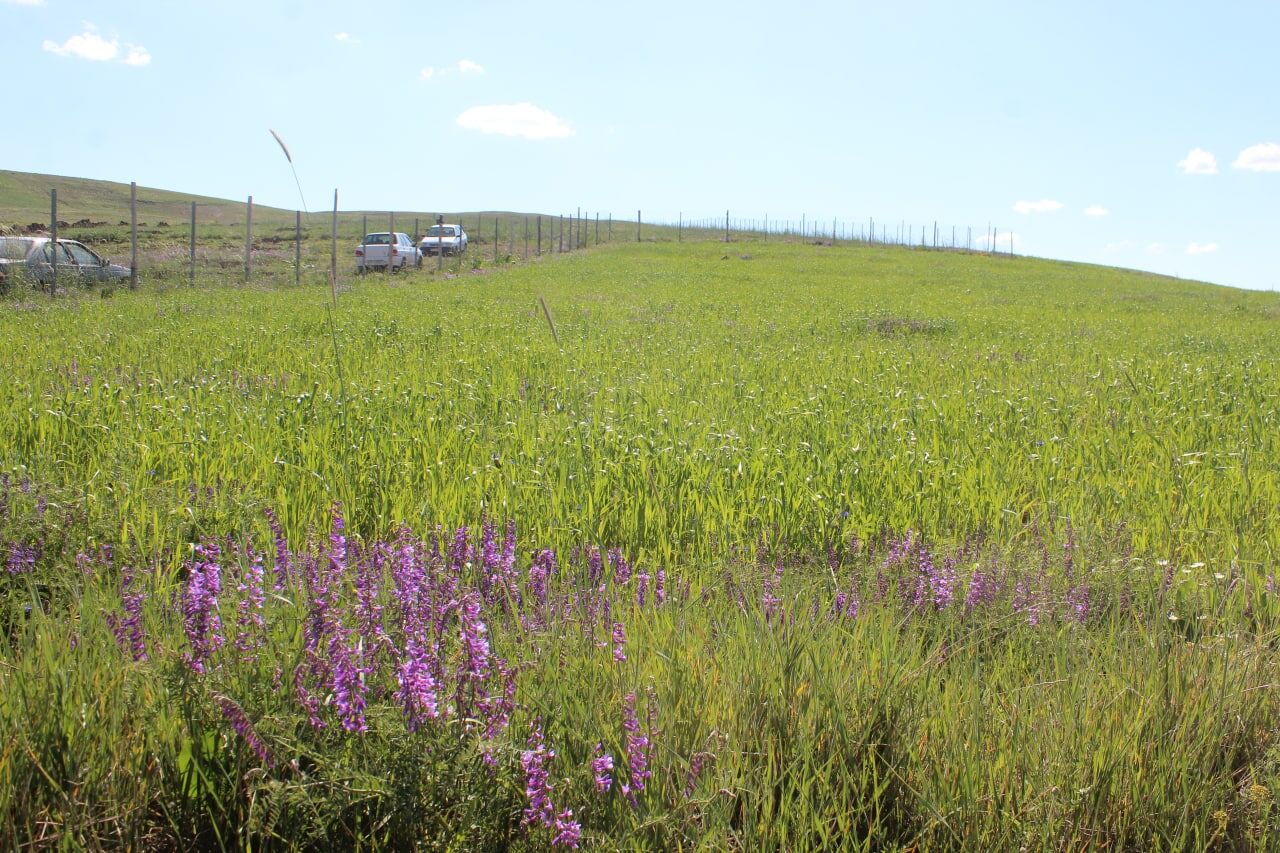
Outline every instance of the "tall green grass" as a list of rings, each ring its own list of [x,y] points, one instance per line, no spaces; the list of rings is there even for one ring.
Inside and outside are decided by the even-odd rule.
[[[1280,499],[1277,297],[1077,265],[897,249],[757,244],[746,259],[708,243],[617,246],[484,274],[373,276],[346,285],[331,309],[327,287],[173,287],[162,281],[110,299],[7,296],[0,305],[0,468],[10,479],[0,544],[13,569],[0,576],[0,843],[13,847],[324,846],[542,849],[551,837],[521,824],[520,754],[536,718],[553,748],[557,799],[582,819],[585,844],[605,849],[1267,849],[1275,845],[1275,569]],[[522,572],[536,547],[561,554],[552,596],[605,597],[627,633],[626,661],[612,659],[607,627],[559,612],[486,610],[493,648],[518,668],[519,706],[489,765],[459,723],[410,733],[381,681],[364,735],[311,727],[290,690],[309,593],[298,584],[268,598],[266,640],[253,660],[225,649],[212,676],[192,673],[177,598],[188,583],[193,542],[230,537],[272,554],[263,509],[274,508],[295,548],[323,534],[336,500],[356,541],[511,517],[520,523]],[[864,548],[910,530],[956,561],[961,593],[979,569],[1002,578],[998,601],[981,609],[908,607],[915,574]],[[594,792],[588,764],[597,741],[618,756],[623,696],[656,706],[652,783],[636,803]],[[587,544],[618,547],[641,568],[666,570],[672,599],[660,607],[638,605],[634,582],[596,590],[570,551]],[[126,565],[146,592],[147,661],[134,661],[111,633]],[[243,709],[279,762],[266,767],[219,713],[225,699]],[[858,616],[833,615],[835,595],[857,587]],[[241,564],[228,569],[225,621],[232,621]],[[1089,614],[1077,619],[1080,578],[1088,578]]]

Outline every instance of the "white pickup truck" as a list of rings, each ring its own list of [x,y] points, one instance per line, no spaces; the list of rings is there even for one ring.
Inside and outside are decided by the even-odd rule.
[[[390,270],[394,272],[411,265],[420,265],[421,256],[409,235],[402,232],[377,232],[367,234],[355,250],[357,272],[364,272],[370,269]]]

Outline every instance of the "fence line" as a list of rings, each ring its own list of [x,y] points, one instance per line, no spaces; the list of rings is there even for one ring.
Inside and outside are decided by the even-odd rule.
[[[731,209],[713,217],[687,217],[681,210],[674,219],[646,218],[637,208],[634,241],[712,241],[726,243],[778,240],[828,245],[883,246],[1014,255],[1017,235],[989,224],[976,242],[973,228],[933,220],[917,226],[902,220],[891,229],[885,221],[832,218],[829,226],[804,213],[796,221],[763,213],[760,217],[734,218]],[[256,273],[278,278],[282,270],[300,286],[306,270],[322,270],[322,242],[310,238],[308,227],[327,214],[330,218],[328,279],[334,288],[343,276],[338,263],[338,240],[351,239],[363,247],[369,233],[369,213],[340,213],[336,188],[332,211],[315,215],[296,210],[290,220],[283,218],[284,211],[258,212],[261,221],[256,230],[253,197],[248,195],[244,210],[243,280],[252,283]],[[614,241],[613,214],[575,208],[572,212],[548,217],[551,233],[544,243],[543,215],[494,214],[490,240],[483,212],[476,214],[467,252],[452,259],[450,269],[459,273],[465,265],[502,264],[541,258],[545,253],[564,254]],[[237,223],[224,221],[234,208],[224,202],[209,206],[217,211],[201,220],[198,202],[191,201],[187,228],[177,227],[177,235],[161,232],[167,221],[149,230],[147,251],[141,255],[140,227],[137,183],[130,184],[128,224],[129,286],[136,289],[142,271],[160,280],[177,277],[194,287],[201,260],[211,269],[224,270],[232,264],[227,252],[230,233]],[[71,206],[51,188],[48,231],[55,239],[83,237],[92,247],[95,240],[110,244],[123,242],[107,223],[82,219],[72,224],[59,219],[59,207]],[[463,223],[463,214],[434,214],[427,222]],[[59,287],[59,263],[54,263],[46,281],[52,295]],[[413,216],[415,246],[422,239],[421,216]],[[396,212],[387,212],[388,231],[395,232]],[[523,227],[523,253],[517,253],[517,229]],[[444,253],[437,253],[436,272],[445,270]],[[42,227],[34,223],[25,229],[31,234]],[[287,253],[287,242],[293,242],[292,253]],[[359,233],[350,233],[358,222]]]

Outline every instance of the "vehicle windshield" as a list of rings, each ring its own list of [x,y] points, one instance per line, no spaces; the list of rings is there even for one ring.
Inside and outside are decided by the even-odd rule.
[[[428,231],[426,235],[428,237],[451,237],[456,236],[455,229],[451,226],[433,226]]]

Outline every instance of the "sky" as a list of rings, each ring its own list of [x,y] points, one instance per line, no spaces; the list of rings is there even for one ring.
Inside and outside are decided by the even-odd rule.
[[[336,187],[342,209],[585,211],[653,221],[731,216],[743,220],[902,223],[984,239],[990,226],[1019,253],[1142,269],[1239,287],[1280,288],[1280,2],[987,2],[738,2],[526,3],[486,0],[449,4],[365,3],[219,0],[208,4],[58,0],[0,0],[0,77],[9,82],[10,110],[25,113],[0,136],[0,168],[111,180],[292,208],[302,205],[292,174],[269,129],[286,140],[309,208],[326,208]]]

